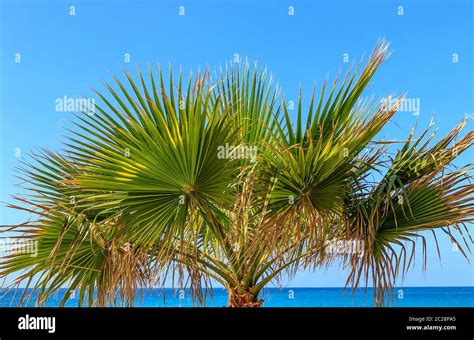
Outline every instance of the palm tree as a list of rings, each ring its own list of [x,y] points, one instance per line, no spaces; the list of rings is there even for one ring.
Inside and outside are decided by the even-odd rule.
[[[454,159],[473,144],[473,130],[458,138],[466,122],[462,122],[446,136],[433,145],[429,128],[416,139],[413,130],[405,142],[385,142],[375,138],[397,111],[400,100],[392,105],[360,99],[362,94],[377,69],[387,57],[387,43],[380,42],[361,71],[348,72],[340,84],[336,79],[328,90],[325,82],[319,95],[313,95],[305,110],[300,94],[295,122],[291,118],[289,106],[265,71],[248,65],[232,65],[212,78],[208,71],[183,81],[181,72],[176,83],[171,72],[166,82],[160,69],[157,78],[149,67],[149,79],[139,71],[136,80],[126,72],[128,84],[115,78],[118,90],[107,84],[108,94],[96,93],[103,104],[93,111],[77,115],[62,152],[37,151],[19,167],[19,177],[30,194],[15,196],[20,203],[9,205],[33,214],[34,220],[6,229],[21,239],[38,243],[38,254],[34,257],[20,250],[4,258],[0,266],[0,276],[17,275],[11,284],[12,290],[22,282],[37,291],[36,304],[42,304],[63,285],[70,292],[79,290],[78,305],[132,305],[140,287],[163,285],[167,277],[177,277],[180,285],[190,288],[194,298],[202,304],[216,281],[229,291],[229,307],[259,307],[264,301],[258,297],[265,286],[299,270],[323,268],[337,262],[350,271],[346,286],[373,285],[376,304],[388,303],[395,283],[413,264],[416,239],[426,242],[422,231],[442,231],[447,233],[465,256],[472,241],[466,226],[473,221],[474,203],[470,164],[459,169],[451,165]],[[34,295],[25,291],[20,305]]]

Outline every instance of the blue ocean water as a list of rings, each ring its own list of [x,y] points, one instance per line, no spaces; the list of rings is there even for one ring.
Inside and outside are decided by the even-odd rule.
[[[352,295],[349,289],[344,293],[342,288],[269,288],[264,291],[261,297],[265,299],[263,307],[373,307],[372,290],[368,289],[365,298],[363,289],[359,289]],[[394,299],[390,306],[395,307],[474,307],[474,287],[405,287],[395,289]],[[198,302],[194,303],[188,290],[165,288],[167,289],[141,289],[141,297],[137,296],[135,307],[187,307],[199,306]],[[0,307],[16,307],[24,290],[20,289],[15,293],[11,291],[0,290]],[[227,305],[227,292],[221,288],[213,288],[213,297],[207,296],[205,307],[222,307]],[[50,298],[45,306],[50,307],[58,306],[64,294],[64,288],[55,295]],[[70,295],[66,307],[77,307],[77,297]],[[34,306],[34,294],[27,306]]]

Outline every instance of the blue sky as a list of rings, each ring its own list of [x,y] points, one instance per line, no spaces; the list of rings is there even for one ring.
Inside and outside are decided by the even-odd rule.
[[[326,75],[332,80],[338,71],[345,72],[349,65],[343,59],[346,53],[350,61],[359,61],[363,54],[368,55],[380,37],[391,42],[392,55],[376,75],[364,96],[379,98],[407,92],[408,98],[419,99],[421,113],[401,112],[382,132],[383,138],[404,138],[417,121],[420,127],[426,127],[433,117],[441,137],[468,114],[474,116],[473,5],[471,1],[300,1],[132,1],[106,1],[23,1],[2,0],[1,4],[0,141],[0,202],[11,202],[11,195],[18,191],[13,169],[21,157],[15,157],[19,149],[22,156],[39,147],[59,149],[71,113],[55,111],[55,98],[91,96],[91,88],[103,89],[101,82],[111,80],[113,74],[121,75],[126,68],[134,72],[136,64],[142,68],[159,63],[165,67],[171,62],[176,70],[181,64],[184,73],[208,66],[213,69],[234,58],[236,53],[267,67],[282,87],[286,100],[296,100],[300,83],[303,89],[303,99],[308,99],[315,81],[318,90]],[[428,234],[428,271],[424,275],[421,270],[421,256],[417,257],[415,270],[409,272],[403,284],[408,286],[474,285],[474,270],[452,246],[448,238],[438,232],[443,257],[440,265],[433,240]],[[345,282],[345,273],[335,267],[323,272],[298,274],[291,282],[291,286],[342,286]],[[0,224],[10,224],[24,221],[28,216],[8,209],[0,206]],[[473,149],[460,157],[458,165],[473,161]],[[471,118],[465,131],[472,130],[474,122]],[[185,16],[179,16],[179,6],[184,6]],[[75,15],[70,15],[70,6],[75,6]],[[294,6],[294,15],[289,15],[289,6]],[[124,61],[125,53],[130,55],[130,63]],[[403,15],[399,15],[399,6],[403,6]]]

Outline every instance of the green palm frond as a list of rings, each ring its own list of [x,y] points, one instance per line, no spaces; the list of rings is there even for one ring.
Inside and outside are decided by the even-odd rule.
[[[281,105],[277,99],[279,92],[278,86],[274,86],[272,76],[267,76],[267,69],[259,70],[256,63],[251,69],[250,63],[247,61],[242,63],[232,64],[227,64],[224,72],[222,69],[220,75],[216,76],[218,80],[215,85],[211,85],[213,92],[213,102],[218,102],[221,112],[229,112],[228,118],[232,121],[235,130],[239,130],[239,135],[238,139],[241,144],[251,146],[260,144],[263,140],[269,142],[274,138],[280,118]]]
[[[467,122],[463,121],[444,138],[430,148],[429,144],[434,135],[425,138],[428,130],[424,131],[419,139],[413,141],[413,132],[391,162],[385,176],[363,200],[364,203],[352,208],[353,218],[349,220],[355,236],[365,241],[364,256],[350,256],[351,273],[348,282],[353,286],[357,286],[362,277],[368,282],[370,275],[375,288],[376,300],[382,304],[398,276],[404,275],[411,264],[415,253],[415,240],[420,239],[423,243],[424,266],[426,262],[425,236],[418,232],[431,231],[437,241],[434,231],[439,228],[445,232],[458,247],[461,253],[467,258],[467,254],[473,242],[467,226],[474,221],[474,186],[471,182],[472,165],[452,170],[447,166],[461,153],[471,147],[474,141],[472,131],[465,135],[458,143],[453,142]]]
[[[79,289],[79,304],[97,305],[116,304],[119,290],[121,303],[132,303],[138,288],[146,283],[150,274],[147,268],[149,259],[146,253],[135,249],[125,251],[124,246],[129,243],[127,239],[116,237],[114,229],[118,227],[117,218],[113,215],[98,215],[96,210],[84,212],[77,208],[76,193],[76,186],[70,184],[71,176],[77,175],[80,171],[77,164],[60,155],[45,151],[34,154],[31,162],[25,162],[19,169],[20,177],[28,186],[28,196],[18,196],[17,200],[28,205],[14,205],[10,207],[36,214],[36,219],[6,230],[16,235],[12,242],[12,247],[17,249],[2,261],[0,269],[3,275],[20,272],[19,276],[14,279],[13,285],[17,286],[26,279],[26,288],[33,288],[27,296],[26,290],[19,303],[28,303],[37,290],[36,305],[40,305],[61,288],[68,287],[60,305],[65,303],[73,290]],[[19,245],[15,240],[23,240]],[[26,246],[30,251],[24,252]],[[36,254],[30,252],[35,248]]]

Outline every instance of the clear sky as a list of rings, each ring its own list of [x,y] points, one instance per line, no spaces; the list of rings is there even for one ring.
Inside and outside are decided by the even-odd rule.
[[[319,90],[322,80],[328,75],[331,80],[338,71],[345,71],[348,66],[344,59],[359,61],[361,56],[369,54],[379,38],[383,37],[391,43],[392,56],[379,70],[364,96],[379,98],[406,92],[414,105],[419,101],[419,116],[412,111],[402,112],[382,132],[383,138],[404,138],[417,121],[420,127],[427,127],[433,117],[440,136],[444,135],[467,115],[474,118],[473,15],[473,2],[469,0],[421,1],[306,1],[296,0],[274,1],[85,1],[1,0],[0,38],[1,47],[0,94],[0,202],[11,202],[11,195],[17,191],[13,168],[29,151],[39,147],[60,149],[67,121],[72,115],[67,112],[56,112],[56,98],[91,96],[91,88],[102,89],[101,82],[111,80],[113,74],[123,74],[124,69],[134,70],[135,66],[145,67],[157,63],[166,66],[171,62],[176,70],[181,64],[185,74],[200,67],[218,67],[238,54],[267,67],[282,87],[287,101],[296,99],[300,83],[307,100],[315,80]],[[474,285],[474,270],[452,246],[448,238],[440,231],[439,236],[442,259],[440,264],[432,237],[428,235],[428,272],[421,274],[421,256],[417,257],[415,270],[409,272],[403,284],[407,286],[425,286]],[[291,282],[290,286],[343,286],[347,275],[335,266],[324,272],[298,274]],[[0,225],[22,222],[29,216],[7,209],[3,203],[0,207]],[[459,157],[459,165],[473,160],[474,149]],[[473,130],[474,119],[470,119],[466,130]],[[131,60],[126,62],[127,53]]]

